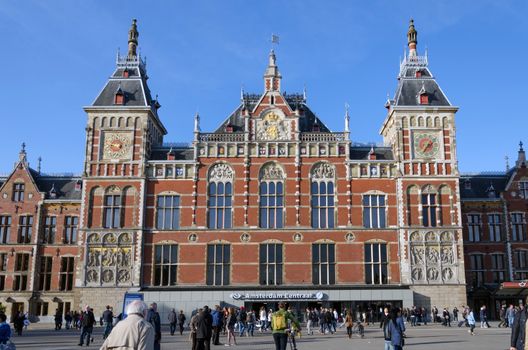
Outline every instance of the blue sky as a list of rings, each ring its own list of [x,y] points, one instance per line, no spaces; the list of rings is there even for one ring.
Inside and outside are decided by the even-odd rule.
[[[0,0],[0,27],[2,47],[0,58],[3,86],[0,98],[2,106],[0,148],[0,173],[10,172],[22,142],[26,141],[29,160],[34,167],[39,156],[43,158],[43,172],[81,172],[84,152],[86,118],[82,107],[91,104],[115,66],[117,47],[126,52],[128,30],[132,18],[138,18],[140,52],[147,57],[150,88],[162,104],[160,115],[169,132],[165,138],[167,142],[192,141],[193,114],[199,110],[204,131],[213,129],[238,105],[241,85],[248,92],[262,93],[262,77],[267,61],[271,32],[280,35],[277,58],[283,78],[283,91],[300,93],[306,85],[309,106],[333,130],[343,130],[344,103],[350,103],[352,140],[359,142],[382,142],[378,132],[385,115],[384,103],[388,93],[392,96],[396,87],[399,61],[405,45],[409,18],[414,18],[419,35],[418,53],[428,48],[430,68],[452,103],[460,107],[457,117],[457,147],[461,172],[505,169],[505,155],[514,163],[520,139],[527,142],[528,115],[526,111],[528,71],[528,22],[525,17],[528,7],[526,1],[310,1],[88,1],[55,0],[45,1]]]

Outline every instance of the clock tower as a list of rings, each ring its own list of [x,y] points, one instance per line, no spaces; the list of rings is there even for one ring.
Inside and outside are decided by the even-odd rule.
[[[81,304],[97,305],[92,288],[109,287],[116,299],[121,299],[124,292],[140,285],[140,264],[142,252],[144,207],[145,199],[146,164],[154,147],[161,146],[166,130],[158,116],[160,105],[156,99],[152,98],[147,82],[146,62],[137,51],[139,32],[134,18],[128,36],[128,51],[126,55],[117,55],[116,68],[97,97],[91,105],[84,108],[87,115],[85,159],[83,177],[83,201],[80,225],[80,242],[82,246],[84,263],[78,265],[80,269],[77,274],[76,285],[81,292]]]
[[[420,57],[417,50],[418,36],[412,19],[407,34],[409,50],[400,64],[397,89],[393,99],[389,99],[386,104],[387,114],[381,130],[386,145],[391,147],[399,169],[399,175],[397,179],[398,215],[401,273],[402,283],[409,284],[415,292],[415,304],[427,307],[434,305],[450,305],[446,298],[456,299],[455,305],[465,304],[465,285],[461,219],[460,212],[459,177],[456,152],[455,117],[458,108],[453,106],[438,84],[429,67],[427,54]]]

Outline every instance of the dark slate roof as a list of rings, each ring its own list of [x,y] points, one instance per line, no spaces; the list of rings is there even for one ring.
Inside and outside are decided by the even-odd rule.
[[[398,85],[393,102],[394,105],[399,106],[419,106],[419,95],[423,88],[428,95],[430,106],[451,106],[450,102],[440,88],[436,81],[427,67],[404,67],[404,69],[400,72]],[[416,71],[421,71],[421,76],[416,78]]]
[[[376,156],[376,160],[394,160],[392,149],[389,147],[383,147],[361,146],[351,146],[350,151],[350,160],[367,160],[370,152],[373,147]]]
[[[320,132],[331,132],[328,128],[311,110],[306,104],[302,94],[289,94],[284,93],[283,96],[286,100],[292,110],[294,110],[298,108],[304,110],[304,116],[300,118],[300,123],[299,127],[301,132],[309,132],[313,131],[313,126],[318,123]],[[244,132],[244,118],[243,113],[244,107],[252,111],[259,101],[260,101],[261,95],[253,94],[245,94],[242,103],[235,110],[232,114],[228,116],[214,132],[215,133],[222,133],[226,132],[226,127],[230,125],[233,129],[233,132]]]
[[[148,77],[142,63],[137,65],[125,68],[118,66],[102,90],[96,98],[92,105],[95,106],[115,106],[114,101],[116,92],[120,89],[124,94],[124,106],[139,106],[150,107],[157,117],[157,110],[160,106],[157,100],[152,98],[147,82]],[[126,68],[129,72],[129,77],[124,77],[123,73]]]
[[[171,150],[171,148],[176,160],[194,160],[194,149],[191,147],[183,147],[179,148],[173,147],[169,145],[165,145],[162,147],[157,147],[152,150],[150,160],[167,160],[167,153]]]
[[[462,200],[467,199],[499,198],[500,194],[505,190],[508,181],[511,175],[511,171],[508,173],[486,174],[486,173],[471,175],[461,175],[460,180],[460,192]],[[492,190],[496,193],[494,197],[493,195]]]
[[[76,182],[82,183],[81,177],[53,176],[49,176],[45,175],[43,176],[38,176],[35,180],[40,192],[46,192],[46,199],[71,200],[81,200],[82,191],[80,188],[76,190]],[[55,196],[54,198],[52,194],[54,192]]]

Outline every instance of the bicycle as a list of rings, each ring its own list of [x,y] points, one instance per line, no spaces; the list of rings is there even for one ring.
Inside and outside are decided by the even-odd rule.
[[[352,329],[352,334],[356,333],[362,338],[364,338],[364,327],[362,322],[358,321],[356,321],[356,322]]]

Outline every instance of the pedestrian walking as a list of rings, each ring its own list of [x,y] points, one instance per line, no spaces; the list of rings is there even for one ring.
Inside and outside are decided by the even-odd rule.
[[[62,312],[58,309],[57,308],[54,316],[55,328],[56,332],[57,330],[61,330],[63,321]]]
[[[282,301],[279,304],[279,310],[273,313],[271,323],[272,332],[276,350],[285,350],[286,348],[288,338],[287,329],[288,325],[288,321],[290,321],[296,329],[297,331],[301,330],[299,322],[295,318],[290,312],[285,310],[285,305]]]
[[[92,338],[93,327],[96,322],[95,317],[90,307],[86,304],[85,310],[81,315],[81,333],[80,340],[78,345],[80,346],[84,345],[84,340],[86,337],[86,346],[89,346],[90,342]]]
[[[7,322],[7,318],[5,314],[4,313],[0,313],[0,345],[7,345],[12,335],[10,326]]]
[[[224,316],[222,310],[219,305],[215,305],[215,308],[212,313],[212,319],[213,335],[212,339],[213,345],[220,345],[219,339],[220,335],[223,325]]]
[[[256,318],[255,314],[253,310],[250,310],[247,314],[247,335],[252,337],[254,336],[254,332],[256,320]]]
[[[111,332],[113,327],[113,319],[114,315],[113,314],[112,308],[109,304],[108,306],[107,304],[106,309],[103,313],[102,317],[104,326],[103,339],[103,340],[107,338]]]
[[[147,308],[146,304],[142,301],[136,300],[127,305],[127,318],[116,324],[112,331],[105,340],[100,349],[101,350],[128,350],[132,349],[143,350],[154,350],[155,334],[154,329],[151,324],[144,319],[146,314]]]
[[[393,308],[391,311],[391,315],[389,321],[388,320],[390,332],[390,341],[393,350],[402,350],[404,345],[404,335],[405,327],[398,308]]]
[[[68,331],[72,326],[72,323],[73,319],[71,312],[67,311],[64,318],[65,322],[65,327]]]
[[[348,338],[351,339],[352,337],[352,333],[353,321],[351,312],[348,310],[344,321],[347,332]]]
[[[456,306],[455,306],[452,311],[453,315],[453,320],[456,322],[460,321],[458,319],[458,313],[459,311]]]
[[[154,345],[154,350],[160,350],[161,348],[160,341],[161,343],[161,322],[159,313],[157,311],[157,303],[153,302],[155,303],[151,303],[150,307],[147,313],[146,321],[151,323],[154,329],[155,338]]]
[[[472,312],[471,308],[468,308],[467,321],[469,325],[470,329],[467,331],[472,335],[474,335],[474,330],[476,322],[475,319],[473,311]],[[524,350],[524,349],[525,348],[521,349]]]
[[[168,318],[170,329],[170,335],[173,336],[175,332],[178,319],[175,309],[174,308],[169,312],[168,317]]]
[[[186,319],[186,317],[183,311],[184,310],[180,310],[180,312],[178,316],[178,323],[180,334],[181,335],[183,335],[184,327]]]
[[[516,313],[511,327],[512,328],[511,333],[510,350],[525,350],[526,344],[526,324],[528,317],[527,309],[523,307]]]
[[[510,305],[506,312],[507,326],[511,328],[513,326],[515,315],[515,310],[513,304],[510,304]]]
[[[480,309],[480,314],[481,328],[490,328],[490,326],[487,320],[487,309],[485,305],[483,305]]]
[[[227,335],[227,342],[224,346],[231,346],[231,338],[233,341],[233,345],[237,345],[235,336],[235,332],[236,316],[235,309],[232,307],[228,309],[228,316],[226,321]]]
[[[202,308],[202,311],[197,314],[194,320],[194,326],[196,330],[196,350],[210,350],[210,343],[212,335],[212,317],[210,313],[209,307],[207,305]]]

